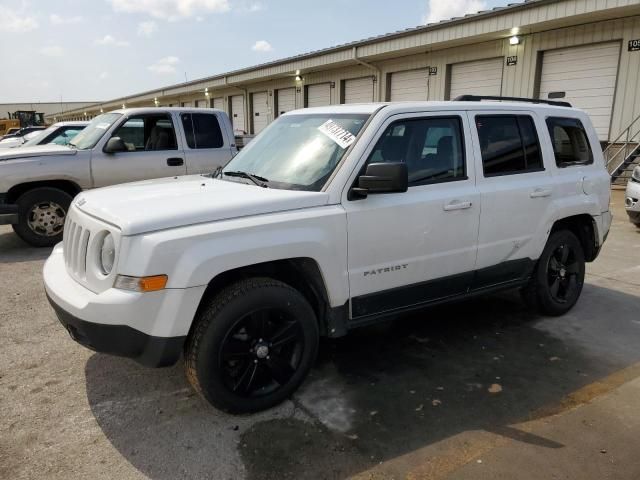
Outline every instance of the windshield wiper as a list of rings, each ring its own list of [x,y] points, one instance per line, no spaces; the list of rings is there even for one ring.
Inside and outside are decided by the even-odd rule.
[[[266,183],[270,181],[263,177],[255,175],[242,171],[229,171],[227,172],[223,172],[224,175],[232,177],[236,177],[245,178],[250,180],[256,185],[264,188],[268,188]]]
[[[224,166],[219,166],[212,172],[211,177],[211,178],[215,179],[216,178],[221,175],[221,174],[223,167]]]

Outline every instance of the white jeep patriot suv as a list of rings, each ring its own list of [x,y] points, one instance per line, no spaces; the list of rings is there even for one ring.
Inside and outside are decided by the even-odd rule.
[[[147,366],[173,365],[183,352],[188,380],[212,405],[229,412],[254,412],[277,404],[294,392],[314,364],[320,335],[335,337],[393,314],[429,305],[519,287],[527,301],[545,315],[562,315],[576,303],[583,287],[586,263],[596,258],[610,228],[610,182],[593,125],[585,113],[564,104],[517,101],[485,102],[474,96],[468,101],[346,105],[298,110],[282,115],[225,166],[211,175],[195,175],[137,182],[80,193],[69,208],[63,242],[56,246],[44,267],[45,290],[62,324],[76,341],[96,351],[130,357]]]

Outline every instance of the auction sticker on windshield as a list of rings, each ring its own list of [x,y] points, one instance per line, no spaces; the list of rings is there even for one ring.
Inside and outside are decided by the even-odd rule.
[[[342,127],[332,120],[328,120],[317,128],[318,130],[328,137],[344,149],[348,148],[355,140],[355,136],[347,130]]]

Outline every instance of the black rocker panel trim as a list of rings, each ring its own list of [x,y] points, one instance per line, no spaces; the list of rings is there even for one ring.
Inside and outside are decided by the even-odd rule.
[[[498,265],[478,270],[427,281],[355,297],[352,300],[352,315],[351,326],[362,323],[368,323],[368,317],[399,313],[435,303],[458,299],[490,291],[495,291],[517,287],[527,282],[531,275],[535,266],[535,261],[527,258],[508,261]]]
[[[501,263],[497,265],[474,271],[474,280],[471,286],[472,291],[485,289],[516,281],[526,282],[531,276],[535,267],[536,262],[528,258],[524,258]]]

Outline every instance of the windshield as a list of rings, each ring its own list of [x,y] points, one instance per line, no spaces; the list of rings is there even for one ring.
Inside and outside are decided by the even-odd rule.
[[[224,168],[223,172],[245,172],[268,181],[268,187],[275,188],[320,191],[370,115],[364,114],[327,114],[299,114],[280,117],[252,141]],[[231,177],[222,175],[226,180]]]
[[[51,126],[47,128],[47,129],[35,132],[32,132],[24,136],[24,138],[26,141],[22,146],[27,146],[38,145],[39,141],[43,139],[48,135],[55,131],[59,127]]]
[[[68,143],[81,150],[93,148],[104,134],[122,115],[118,113],[106,113],[95,117],[74,139]]]

